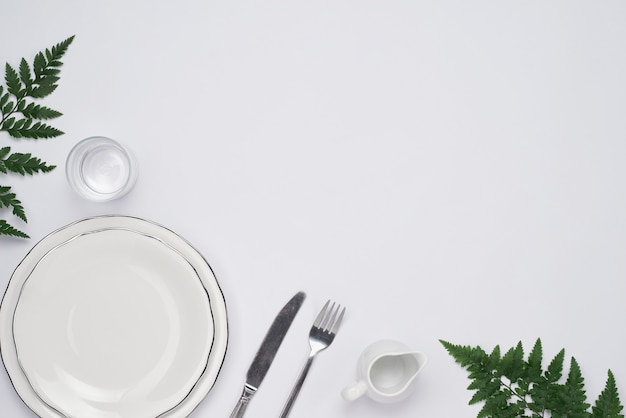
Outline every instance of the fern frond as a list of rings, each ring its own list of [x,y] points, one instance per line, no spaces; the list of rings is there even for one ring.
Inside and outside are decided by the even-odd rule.
[[[36,99],[43,98],[49,95],[55,91],[58,85],[53,83],[42,83],[40,79],[37,84],[40,85],[31,87],[28,91],[28,96]]]
[[[565,351],[563,348],[553,359],[550,363],[547,370],[545,374],[546,379],[550,382],[556,382],[560,380],[562,376],[563,367]]]
[[[537,339],[533,348],[530,353],[528,357],[527,370],[527,374],[531,381],[532,382],[539,382],[541,378],[541,374],[543,358],[543,353],[541,340]]]
[[[592,418],[624,418],[624,415],[620,412],[624,409],[621,404],[614,376],[611,370],[609,370],[607,379],[604,390],[601,392],[592,409]]]
[[[488,356],[481,347],[474,347],[458,345],[453,344],[443,340],[440,340],[440,342],[448,352],[455,360],[458,363],[463,367],[474,364],[481,363],[487,360]]]
[[[51,66],[57,66],[61,65],[60,62],[56,64],[65,54],[68,48],[74,40],[75,36],[73,35],[68,38],[60,42],[52,47],[50,51],[46,50],[46,54]]]
[[[26,88],[30,87],[34,81],[32,77],[30,67],[26,60],[22,57],[19,68],[19,74],[21,82],[26,86]]]
[[[21,112],[24,117],[28,119],[47,120],[56,118],[62,116],[62,113],[44,106],[32,103],[25,105]]]
[[[555,402],[553,407],[554,411],[553,415],[563,415],[572,418],[585,418],[588,416],[587,411],[590,405],[586,401],[586,394],[584,388],[584,380],[579,366],[576,360],[572,357],[569,371],[567,379],[560,392],[559,396],[554,398]]]
[[[75,36],[72,36],[46,50],[37,54],[33,64],[35,76],[33,83],[41,87],[54,85],[58,80],[59,68],[62,64],[61,60],[67,51]],[[40,91],[39,94],[45,93],[45,91]],[[52,92],[51,90],[48,94]]]
[[[18,97],[21,91],[22,83],[16,70],[8,63],[6,63],[5,68],[5,80],[8,92],[14,96]]]
[[[526,361],[521,341],[500,358],[500,349],[497,345],[489,356],[479,347],[456,345],[440,339],[441,343],[451,356],[469,372],[470,383],[467,389],[475,391],[468,404],[484,403],[478,414],[478,418],[510,418],[525,417],[540,418],[549,416],[553,418],[624,418],[613,374],[609,370],[609,375],[604,389],[590,413],[584,386],[584,380],[578,362],[572,356],[566,381],[561,384],[565,351],[561,350],[550,362],[545,373],[542,366],[543,354],[541,340],[538,338]]]
[[[1,110],[3,115],[10,115],[15,109],[15,102],[9,100],[3,105]],[[4,121],[7,118],[3,118]]]
[[[64,133],[57,128],[38,122],[33,124],[31,120],[44,120],[51,119],[61,116],[61,112],[32,103],[27,103],[25,98],[40,99],[46,97],[54,92],[58,86],[60,68],[63,64],[61,60],[75,37],[72,36],[50,48],[36,54],[33,63],[32,68],[23,57],[20,62],[19,72],[8,63],[6,63],[5,70],[6,94],[0,89],[0,130],[7,131],[13,138],[28,138],[32,139],[49,138],[60,136]]]
[[[476,391],[468,403],[471,405],[484,401],[494,396],[501,388],[501,384],[499,380],[493,379],[489,379],[485,380],[475,380],[468,387],[468,389]]]
[[[41,172],[50,172],[57,167],[53,165],[48,165],[39,158],[38,157],[34,157],[29,153],[14,153],[7,156],[7,154],[9,147],[0,149],[0,172],[6,173],[10,171],[11,172],[23,175],[32,175]]]
[[[0,84],[0,131],[4,131],[14,138],[27,138],[32,139],[51,138],[63,135],[62,131],[41,121],[53,119],[63,114],[48,107],[37,104],[26,99],[41,99],[53,93],[57,88],[63,58],[75,37],[71,36],[63,41],[35,55],[32,66],[22,57],[17,70],[7,62],[5,66],[5,74],[4,79],[6,88]],[[10,172],[25,175],[30,175],[52,171],[55,167],[28,153],[11,153],[10,147],[2,147],[0,151],[0,173],[6,174]],[[11,208],[13,214],[27,223],[25,211],[21,202],[8,186],[0,186],[0,208]],[[30,237],[12,226],[4,220],[0,220],[0,234],[26,238]]]
[[[12,208],[12,212],[15,216],[19,217],[22,221],[27,222],[27,217],[26,217],[24,208],[21,201],[16,198],[16,194],[11,192],[11,186],[0,186],[0,207]]]
[[[17,121],[12,121],[9,127],[5,129],[12,137],[17,138],[42,139],[57,137],[64,134],[64,132],[50,125],[40,122],[31,123],[33,121],[29,119],[22,119]]]
[[[0,220],[0,235],[11,236],[21,238],[30,238],[28,235],[21,231],[15,228],[9,224],[4,220]]]
[[[513,348],[509,349],[501,359],[498,369],[497,368],[499,375],[507,377],[511,381],[515,381],[524,374],[525,365],[523,348],[521,341]]]

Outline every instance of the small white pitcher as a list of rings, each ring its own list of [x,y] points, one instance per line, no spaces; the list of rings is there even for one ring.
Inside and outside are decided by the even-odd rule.
[[[426,365],[428,360],[426,354],[411,349],[402,343],[392,340],[381,340],[370,345],[362,352],[357,365],[357,381],[343,389],[342,396],[347,401],[355,400],[365,394],[375,401],[387,403],[400,401],[409,395],[412,382]]]

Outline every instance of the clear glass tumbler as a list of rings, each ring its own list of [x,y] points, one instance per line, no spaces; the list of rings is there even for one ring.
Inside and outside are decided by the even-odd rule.
[[[115,140],[99,136],[95,136],[81,140],[71,149],[66,162],[66,174],[68,182],[77,194],[86,199],[99,202],[109,201],[121,197],[130,191],[134,185],[137,177],[137,170],[135,160],[129,151]]]

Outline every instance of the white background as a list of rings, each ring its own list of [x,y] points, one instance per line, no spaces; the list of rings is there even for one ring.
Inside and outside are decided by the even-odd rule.
[[[328,297],[348,307],[343,327],[331,348],[321,354],[294,409],[293,417],[474,417],[480,406],[470,407],[467,375],[446,353],[437,340],[507,349],[521,340],[529,351],[536,338],[542,338],[546,363],[563,347],[580,362],[590,400],[596,400],[610,368],[615,373],[622,400],[626,400],[625,326],[626,224],[626,4],[622,1],[347,0],[291,1],[19,1],[5,1],[0,8],[0,60],[17,66],[22,56],[31,62],[36,52],[76,34],[65,59],[59,89],[42,103],[65,113],[54,122],[66,135],[46,141],[17,141],[0,132],[0,144],[34,154],[59,167],[52,173],[31,178],[0,177],[0,183],[13,186],[28,212],[28,225],[4,211],[0,214],[33,237],[29,240],[0,238],[0,285],[6,286],[14,268],[39,239],[61,226],[92,215],[119,214],[138,216],[163,224],[186,238],[209,260],[224,291],[229,311],[230,337],[228,353],[218,382],[193,416],[228,417],[240,393],[246,370],[276,312],[298,289],[309,295],[246,417],[276,417],[308,352],[307,333],[315,315]],[[353,379],[357,356],[370,343],[381,338],[394,338],[428,354],[431,361],[418,379],[413,396],[398,405],[378,405],[364,398],[349,405],[340,398],[340,389]],[[141,172],[134,191],[112,203],[89,203],[74,195],[64,179],[64,161],[70,148],[82,137],[106,135],[126,144],[136,155]],[[34,416],[18,397],[3,369],[0,379],[0,415],[15,418]]]

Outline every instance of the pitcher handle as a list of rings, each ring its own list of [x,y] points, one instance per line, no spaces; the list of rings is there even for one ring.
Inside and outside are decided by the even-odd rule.
[[[367,392],[368,387],[366,381],[359,381],[347,386],[343,389],[341,393],[343,398],[347,401],[351,401],[355,400],[359,398]]]

